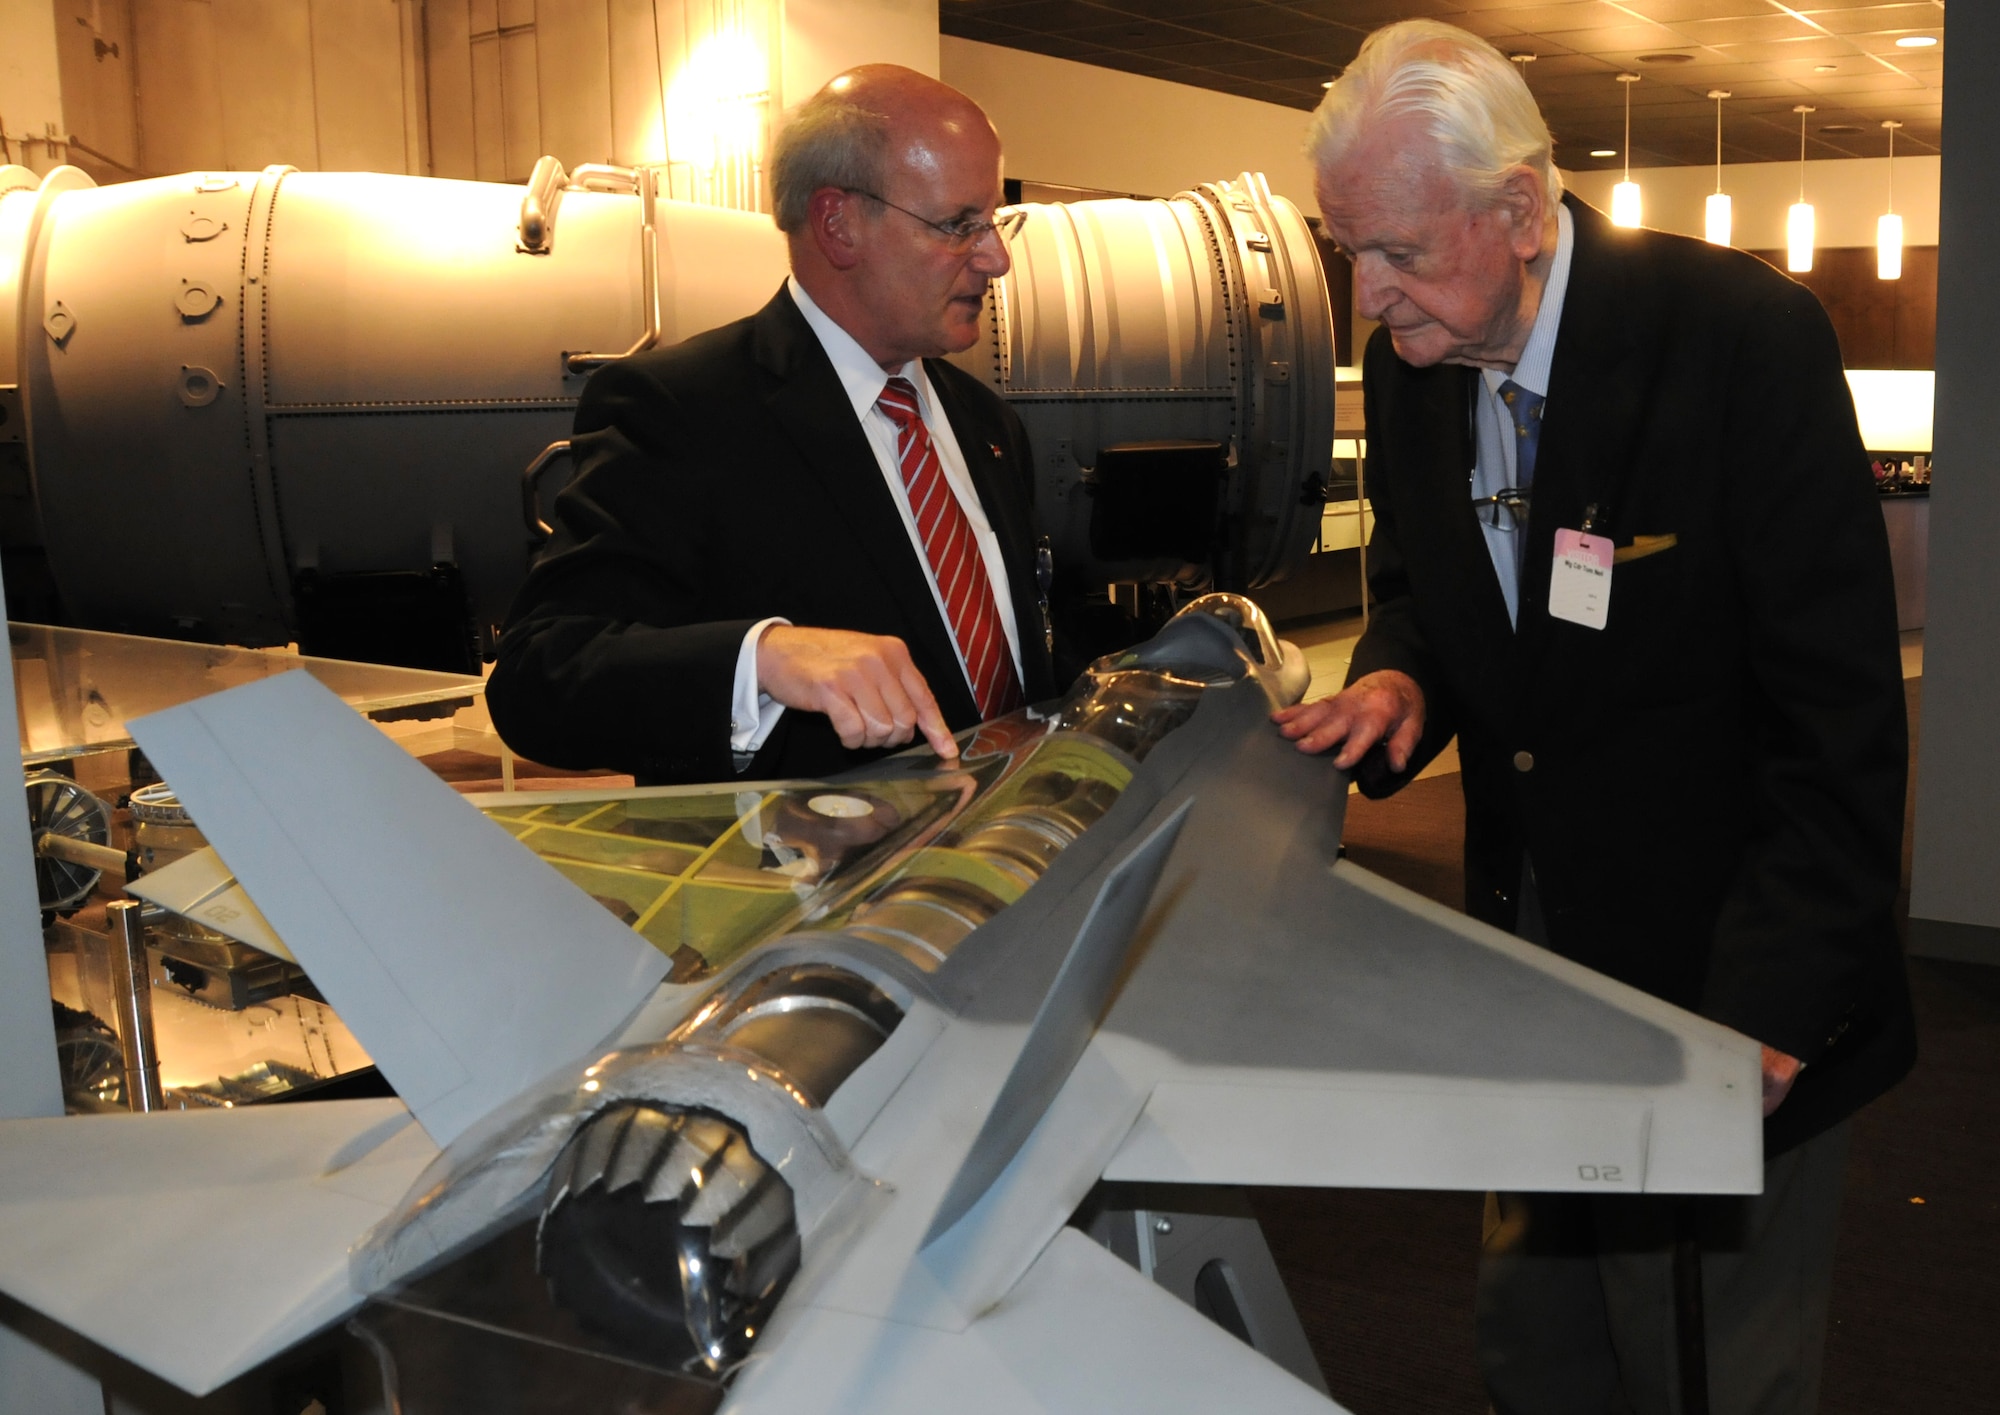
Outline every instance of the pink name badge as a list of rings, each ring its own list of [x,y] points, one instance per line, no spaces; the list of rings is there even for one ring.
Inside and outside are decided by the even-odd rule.
[[[1607,621],[1614,553],[1611,539],[1566,529],[1556,530],[1552,574],[1549,596],[1549,612],[1553,617],[1602,631]]]

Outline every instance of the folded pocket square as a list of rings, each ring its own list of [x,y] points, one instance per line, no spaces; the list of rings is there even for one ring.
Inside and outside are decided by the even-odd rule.
[[[1677,535],[1669,533],[1661,535],[1635,535],[1630,545],[1615,548],[1613,558],[1614,565],[1646,557],[1669,549],[1677,544]]]

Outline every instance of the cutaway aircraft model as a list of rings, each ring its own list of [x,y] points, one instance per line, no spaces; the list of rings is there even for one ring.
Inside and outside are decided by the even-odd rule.
[[[1304,691],[1302,665],[1245,600],[1212,595],[1141,647],[1099,661],[1066,698],[977,728],[954,763],[917,750],[840,781],[489,799],[484,817],[301,672],[248,685],[139,720],[131,729],[258,909],[373,1056],[401,1099],[0,1124],[0,1291],[197,1394],[353,1313],[402,1411],[900,1411],[1329,1410],[1330,1400],[1118,1260],[1071,1222],[1099,1181],[1744,1193],[1762,1182],[1757,1044],[1437,906],[1336,858],[1347,778],[1271,730],[1268,712]]]

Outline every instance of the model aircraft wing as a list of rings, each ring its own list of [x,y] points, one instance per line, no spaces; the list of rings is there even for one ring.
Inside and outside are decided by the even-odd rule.
[[[1761,1185],[1761,1096],[1756,1042],[1417,896],[1334,856],[1346,780],[1328,771],[1317,783],[1293,747],[1270,731],[1248,731],[1217,745],[1189,785],[1199,798],[1167,872],[1186,881],[1092,1044],[1146,1101],[1139,1119],[1104,1172],[1112,1180],[1429,1188],[1757,1192]]]
[[[465,802],[306,673],[287,673],[137,719],[129,728],[253,899],[433,1138],[440,1144],[556,1067],[605,1040],[649,995],[668,969],[665,957]]]
[[[347,1251],[353,1240],[389,1212],[437,1150],[398,1100],[368,1100],[140,1115],[0,1121],[0,1289],[109,1349],[196,1394],[205,1393],[342,1316],[359,1301],[349,1285]]]
[[[733,1415],[810,1410],[868,1410],[874,1415],[926,1415],[945,1408],[964,1415],[1020,1415],[1024,1412],[1200,1412],[1253,1409],[1264,1415],[1338,1415],[1342,1408],[1287,1373],[1075,1230],[1061,1228],[1006,1296],[961,1331],[894,1321],[823,1306],[782,1312],[772,1332],[773,1358],[753,1357],[734,1386],[727,1409]]]

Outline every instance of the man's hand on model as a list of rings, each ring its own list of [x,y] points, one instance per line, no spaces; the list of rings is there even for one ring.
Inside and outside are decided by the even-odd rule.
[[[1768,1118],[1784,1100],[1803,1066],[1797,1058],[1763,1044],[1761,1052],[1763,1115]]]
[[[910,742],[919,730],[941,758],[956,759],[959,750],[926,683],[901,639],[841,630],[777,625],[764,631],[755,650],[759,690],[790,708],[821,713],[829,718],[844,747],[854,749],[898,746]]]
[[[1334,696],[1277,710],[1272,716],[1284,736],[1294,741],[1301,751],[1318,754],[1340,744],[1334,765],[1350,770],[1378,741],[1385,744],[1389,765],[1395,773],[1405,770],[1424,729],[1425,705],[1422,691],[1410,676],[1395,670],[1383,670],[1365,675]]]

